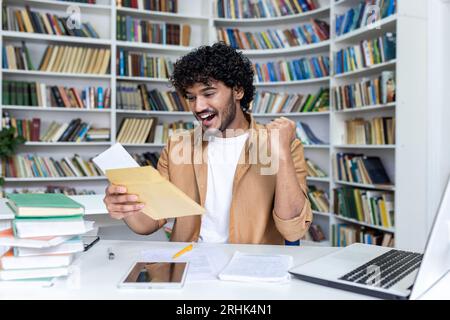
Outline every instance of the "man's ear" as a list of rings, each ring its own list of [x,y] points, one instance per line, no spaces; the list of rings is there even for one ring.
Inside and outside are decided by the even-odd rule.
[[[235,87],[233,90],[233,95],[236,100],[241,100],[243,98],[244,94],[244,89],[241,87]]]

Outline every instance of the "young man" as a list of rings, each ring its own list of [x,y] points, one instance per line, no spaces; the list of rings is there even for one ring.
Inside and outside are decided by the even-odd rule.
[[[198,241],[222,243],[283,244],[287,241],[297,241],[306,233],[312,220],[311,206],[307,197],[306,168],[301,142],[295,138],[295,123],[285,118],[276,119],[265,126],[256,123],[247,110],[254,96],[253,69],[250,61],[235,50],[221,42],[210,46],[202,46],[181,58],[175,64],[171,81],[178,92],[185,96],[194,115],[201,124],[200,130],[173,136],[161,154],[158,164],[158,172],[207,210],[203,216],[192,216],[176,218],[170,240],[184,242]],[[150,234],[162,227],[167,220],[156,221],[141,212],[143,205],[136,202],[138,197],[126,193],[125,187],[110,185],[107,189],[104,201],[111,216],[116,219],[123,219],[132,230],[139,234]]]

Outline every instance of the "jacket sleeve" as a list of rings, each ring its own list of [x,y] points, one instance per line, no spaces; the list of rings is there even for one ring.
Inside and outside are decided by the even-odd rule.
[[[163,177],[168,180],[170,180],[169,175],[169,152],[170,138],[168,143],[164,148],[159,158],[157,166],[157,169],[161,175]],[[159,219],[161,220],[157,220],[158,224],[158,226],[156,230],[155,231],[159,229],[167,223],[167,219]]]
[[[287,241],[296,241],[302,238],[308,230],[313,218],[310,202],[308,196],[308,189],[306,181],[307,171],[304,156],[303,146],[299,139],[295,139],[291,146],[291,152],[297,179],[303,194],[305,197],[305,203],[303,208],[295,218],[288,220],[284,220],[277,216],[277,215],[274,209],[272,213],[277,229]]]

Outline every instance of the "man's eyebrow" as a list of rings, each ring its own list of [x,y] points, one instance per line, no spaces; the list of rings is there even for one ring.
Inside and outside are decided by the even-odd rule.
[[[199,90],[201,91],[199,92],[204,92],[210,90],[216,90],[217,88],[213,86],[208,86]],[[187,95],[192,95],[192,93],[186,90],[185,93]]]

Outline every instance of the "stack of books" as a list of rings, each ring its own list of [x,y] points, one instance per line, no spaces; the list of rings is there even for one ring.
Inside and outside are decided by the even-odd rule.
[[[40,141],[47,142],[71,142],[94,141],[108,141],[110,136],[109,133],[109,129],[98,128],[96,129],[92,128],[90,123],[84,122],[79,118],[70,121],[70,123],[58,123],[54,120],[48,127],[44,134],[40,136]]]
[[[162,22],[161,23],[151,22],[147,20],[143,20],[128,16],[118,14],[117,17],[117,27],[116,34],[117,40],[167,45],[190,46],[191,26],[187,24],[182,25],[178,24]]]
[[[296,125],[296,134],[298,139],[300,139],[303,145],[325,145],[326,143],[318,138],[317,137],[311,129],[308,124],[299,121]]]
[[[178,12],[178,0],[161,0],[157,1],[153,0],[116,0],[116,4],[117,8],[123,7],[136,9],[141,10],[156,11],[176,13]]]
[[[329,213],[330,211],[330,204],[328,194],[324,191],[319,189],[314,186],[309,186],[308,196],[311,201],[311,207],[313,211],[315,211],[325,213]]]
[[[346,132],[346,143],[349,144],[387,145],[395,144],[395,117],[376,117],[370,120],[366,120],[361,118],[346,121],[345,134]]]
[[[294,94],[274,92],[256,92],[255,97],[251,104],[251,109],[253,113],[284,113],[307,112],[323,112],[329,110],[329,89],[325,89],[321,88],[317,94]]]
[[[7,194],[8,200],[7,204],[13,210],[15,217],[10,228],[4,228],[0,236],[0,246],[10,248],[0,259],[1,266],[0,271],[0,281],[33,282],[33,280],[44,285],[50,283],[52,278],[68,276],[70,272],[70,267],[77,253],[83,251],[83,243],[79,236],[93,229],[93,222],[83,221],[84,207],[80,204],[66,196],[61,194]]]
[[[124,83],[119,82],[117,85],[117,109],[130,110],[161,111],[190,111],[189,106],[186,100],[182,95],[175,91],[160,91],[157,89],[149,89],[146,84]]]
[[[2,159],[2,176],[6,177],[23,178],[32,178],[37,177],[41,178],[64,177],[97,177],[103,175],[99,169],[94,164],[91,159],[87,160],[83,159],[78,155],[76,154],[72,157],[67,156],[58,161],[51,157],[38,156],[37,154],[25,154],[21,155],[17,154],[6,159]]]
[[[387,33],[384,35],[374,39],[362,41],[360,44],[340,50],[334,54],[335,70],[335,74],[340,74],[359,70],[379,64],[388,62],[394,60],[396,57],[396,33]]]
[[[388,192],[374,191],[355,188],[343,187],[334,190],[335,208],[335,212],[340,216],[352,219],[372,225],[385,227],[386,228],[393,228],[395,219],[394,212],[394,201],[393,194]]]
[[[365,79],[361,82],[340,86],[333,88],[333,95],[335,99],[336,110],[342,110],[359,108],[395,102],[396,98],[396,88],[395,71],[383,71],[379,77],[370,80]]]
[[[333,160],[333,164],[336,180],[354,183],[384,185],[392,186],[391,181],[386,171],[380,158],[373,156],[365,156],[361,154],[343,153],[337,153],[335,158]]]
[[[22,106],[57,107],[90,109],[99,108],[110,108],[110,104],[111,92],[110,88],[98,87],[86,87],[82,89],[54,85],[54,86],[39,82],[30,82],[7,80],[2,81],[2,99],[3,105]]]
[[[263,82],[295,81],[321,78],[329,76],[329,72],[330,62],[328,56],[320,56],[316,57],[303,58],[289,61],[283,60],[271,62],[259,63],[255,63],[253,66],[256,77],[255,76],[256,83]]]
[[[80,28],[74,28],[69,25],[67,17],[59,16],[49,13],[40,12],[36,11],[32,11],[28,5],[25,5],[25,9],[18,10],[14,10],[11,8],[3,7],[4,19],[3,23],[7,28],[7,30],[13,31],[35,33],[64,36],[74,36],[81,37],[100,38],[97,32],[90,22],[82,22]]]
[[[327,174],[315,163],[310,160],[310,159],[307,158],[305,159],[307,166],[308,177],[325,178],[327,177]]]
[[[26,119],[17,119],[14,117],[10,117],[9,112],[3,110],[2,114],[3,116],[2,123],[2,127],[6,128],[10,128],[10,127],[14,128],[16,138],[18,136],[24,137],[26,141],[39,141],[40,126],[41,122],[40,118]]]
[[[393,234],[388,232],[384,233],[377,230],[369,229],[353,225],[345,224],[332,224],[332,246],[345,247],[350,245],[354,243],[362,243],[374,245],[378,245],[388,247],[395,247],[395,240]]]
[[[24,41],[21,46],[7,45],[2,46],[2,56],[3,54],[2,67],[3,69],[16,70],[36,70],[34,65],[31,59],[31,55]]]
[[[91,48],[75,46],[57,45],[49,45],[46,50],[40,64],[39,71],[65,73],[75,73],[92,74],[105,75],[109,71],[111,50],[108,48]]]
[[[162,79],[168,79],[170,74],[173,72],[173,62],[166,57],[158,57],[148,54],[140,52],[133,52],[121,49],[118,51],[117,68],[117,75],[121,76],[138,77],[146,77]]]
[[[217,28],[217,37],[219,41],[223,41],[234,48],[239,49],[251,50],[260,49],[277,49],[302,46],[321,42],[329,39],[329,26],[327,22],[315,19],[309,23],[286,29],[269,29],[265,31],[255,32],[242,31],[235,28]]]
[[[318,6],[315,0],[235,0],[218,0],[216,4],[216,14],[219,18],[238,19],[261,18],[271,18],[298,14],[318,9]]]
[[[392,15],[396,13],[396,0],[386,0],[384,1],[378,1],[374,6],[373,1],[361,1],[358,7],[351,8],[344,14],[336,16],[336,35],[340,36],[368,25],[374,22]],[[379,10],[379,12],[374,14],[374,9],[375,5]]]

